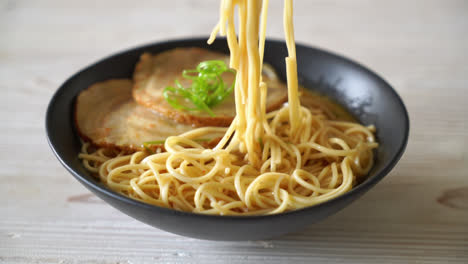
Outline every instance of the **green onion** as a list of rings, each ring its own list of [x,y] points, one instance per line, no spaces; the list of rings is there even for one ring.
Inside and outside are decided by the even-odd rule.
[[[263,150],[264,146],[264,144],[262,138],[258,138],[258,141],[262,150]]]
[[[181,73],[184,78],[192,81],[191,87],[184,88],[177,79],[175,82],[175,87],[169,86],[163,90],[163,95],[165,99],[173,108],[190,111],[198,110],[207,112],[211,116],[215,116],[211,108],[219,104],[228,96],[233,92],[235,81],[230,85],[226,85],[221,76],[223,73],[228,72],[235,74],[234,70],[228,68],[224,62],[220,60],[212,60],[202,62],[193,70],[185,70]],[[192,103],[193,107],[189,107],[183,104],[182,100],[189,101]]]
[[[157,145],[164,144],[165,142],[165,140],[155,140],[157,141],[152,141],[144,142],[143,145]]]
[[[153,145],[161,145],[165,144],[165,140],[158,140],[154,141],[151,141],[143,142],[142,147],[149,152],[153,154],[156,152],[152,151],[150,147]],[[193,141],[200,143],[203,142],[208,142],[212,140],[213,139],[204,138],[200,138],[202,139],[194,139]]]

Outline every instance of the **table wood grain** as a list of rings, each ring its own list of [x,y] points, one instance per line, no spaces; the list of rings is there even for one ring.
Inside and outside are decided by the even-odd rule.
[[[218,0],[141,1],[93,0],[70,1],[48,0],[26,1],[0,0],[0,92],[0,205],[0,263],[294,263],[468,263],[468,0],[425,0],[407,1],[359,0],[347,1],[329,0],[295,1],[296,38],[299,42],[324,48],[352,58],[375,70],[394,86],[407,105],[411,120],[410,138],[406,153],[391,174],[354,204],[326,220],[297,233],[266,241],[230,242],[215,242],[192,239],[171,234],[145,225],[117,211],[90,193],[60,166],[47,144],[44,125],[45,108],[55,90],[67,77],[94,61],[114,52],[146,43],[174,38],[206,35],[215,24]],[[271,1],[268,36],[282,38],[282,1]]]

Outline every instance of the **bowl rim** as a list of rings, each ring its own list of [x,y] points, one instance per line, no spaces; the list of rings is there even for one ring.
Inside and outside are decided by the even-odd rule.
[[[82,68],[64,81],[54,93],[47,107],[45,122],[46,137],[49,145],[57,159],[66,169],[70,173],[81,183],[94,192],[97,192],[123,203],[133,206],[139,207],[146,210],[153,210],[159,213],[187,217],[192,217],[201,218],[209,220],[220,219],[228,221],[244,221],[266,219],[271,219],[299,214],[310,211],[336,203],[346,199],[358,193],[364,192],[376,184],[393,169],[403,154],[407,146],[410,128],[410,124],[408,112],[402,99],[393,87],[384,79],[376,73],[365,66],[353,60],[331,51],[311,45],[296,42],[296,48],[312,49],[318,52],[353,65],[362,70],[365,74],[373,77],[382,82],[397,100],[398,107],[402,109],[404,121],[404,134],[396,153],[380,171],[371,177],[369,177],[361,183],[342,195],[318,204],[294,210],[276,214],[266,215],[213,215],[190,212],[161,207],[136,200],[113,191],[97,181],[90,179],[74,170],[62,157],[56,148],[55,138],[51,137],[52,113],[60,95],[67,92],[66,88],[70,82],[79,77],[85,71],[109,59],[115,58],[136,50],[145,50],[156,46],[171,45],[175,48],[186,42],[205,42],[209,37],[188,37],[186,38],[177,38],[143,44],[124,49],[106,56]],[[266,38],[266,45],[269,43],[284,44],[284,41],[276,38]],[[222,40],[225,38],[217,38]]]

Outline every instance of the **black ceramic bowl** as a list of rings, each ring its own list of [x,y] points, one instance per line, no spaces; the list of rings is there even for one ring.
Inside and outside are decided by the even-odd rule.
[[[177,211],[146,204],[115,193],[100,183],[87,172],[77,157],[80,150],[80,140],[73,123],[73,109],[74,101],[79,92],[94,83],[113,78],[131,78],[138,57],[144,52],[156,53],[177,47],[198,46],[228,53],[225,40],[220,39],[210,46],[206,45],[206,38],[168,41],[144,46],[122,52],[102,60],[88,67],[69,78],[57,91],[51,100],[47,111],[46,127],[49,143],[54,153],[65,168],[80,182],[99,197],[126,214],[152,226],[174,233],[195,238],[218,240],[252,240],[269,238],[296,231],[325,218],[347,206],[362,195],[389,173],[401,156],[406,146],[409,129],[408,114],[402,101],[393,88],[375,73],[350,60],[319,49],[297,44],[298,72],[300,83],[307,88],[317,91],[334,99],[346,108],[363,124],[374,124],[377,128],[377,139],[380,145],[376,152],[376,162],[367,179],[347,193],[337,198],[315,206],[276,215],[239,217],[227,216],[213,216]],[[265,61],[273,66],[285,80],[285,66],[284,59],[287,55],[285,44],[279,41],[270,40],[266,42]]]

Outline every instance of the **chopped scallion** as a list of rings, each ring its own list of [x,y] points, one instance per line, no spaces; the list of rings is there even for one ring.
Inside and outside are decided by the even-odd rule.
[[[181,73],[183,77],[192,81],[191,87],[184,88],[177,79],[175,82],[175,87],[169,86],[163,90],[163,95],[165,99],[173,108],[190,111],[198,110],[207,112],[211,116],[216,116],[211,109],[222,102],[225,98],[231,94],[234,88],[235,81],[231,85],[227,85],[224,81],[221,76],[223,73],[228,72],[235,74],[234,70],[228,68],[224,62],[220,60],[209,60],[200,63],[195,70],[185,70]],[[193,107],[186,106],[182,100],[187,100],[191,102]]]

